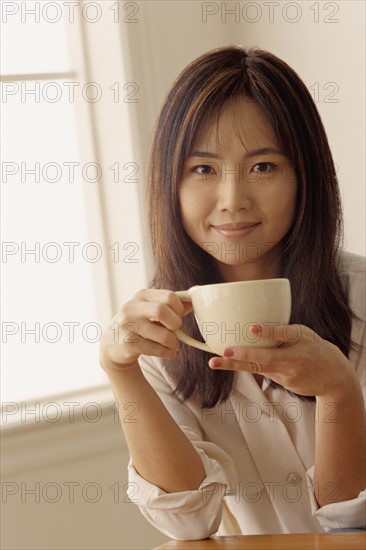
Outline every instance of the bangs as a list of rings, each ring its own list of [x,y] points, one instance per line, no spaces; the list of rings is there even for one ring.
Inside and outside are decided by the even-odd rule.
[[[187,151],[185,159],[189,157],[193,151],[207,149],[206,145],[208,140],[214,135],[216,139],[216,151],[221,150],[220,132],[219,129],[221,118],[224,113],[230,117],[232,131],[236,136],[243,147],[243,151],[248,152],[246,144],[249,140],[250,136],[247,126],[242,124],[242,117],[237,114],[242,108],[244,102],[255,104],[260,110],[263,118],[257,117],[257,124],[261,132],[264,133],[265,129],[263,121],[265,119],[270,125],[271,122],[259,105],[252,96],[244,93],[238,93],[224,102],[220,102],[214,109],[210,108],[205,111],[203,107],[200,119],[200,123],[196,125],[197,127],[195,134],[190,147]]]

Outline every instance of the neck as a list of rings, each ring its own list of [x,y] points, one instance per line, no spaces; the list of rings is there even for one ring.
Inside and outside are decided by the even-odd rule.
[[[232,265],[221,262],[217,262],[217,266],[220,274],[224,282],[233,282],[247,280],[270,279],[279,277],[280,269],[280,254],[273,249],[270,254],[264,256],[255,261],[250,261],[246,263],[239,265],[236,264]]]

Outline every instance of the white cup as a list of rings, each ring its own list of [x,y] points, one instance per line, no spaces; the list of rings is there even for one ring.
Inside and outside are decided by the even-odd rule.
[[[272,279],[258,280],[223,283],[192,287],[186,291],[176,291],[177,296],[183,301],[191,301],[193,308],[193,312],[200,331],[205,343],[199,341],[180,330],[175,331],[177,338],[181,341],[196,348],[216,354],[222,355],[225,348],[235,346],[276,347],[280,343],[272,338],[262,338],[260,334],[254,334],[250,331],[250,327],[255,324],[273,327],[279,324],[286,324],[290,321],[291,307],[291,290],[289,280],[284,278]]]

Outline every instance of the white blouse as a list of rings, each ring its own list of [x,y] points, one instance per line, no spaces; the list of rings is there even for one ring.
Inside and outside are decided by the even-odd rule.
[[[225,535],[318,532],[341,528],[365,528],[365,490],[357,498],[342,502],[336,502],[336,488],[331,483],[327,494],[329,503],[320,508],[315,498],[316,490],[312,480],[314,459],[315,425],[318,419],[317,404],[299,400],[280,390],[270,387],[266,381],[259,387],[252,374],[239,371],[231,397],[226,402],[211,409],[201,409],[198,399],[192,398],[183,403],[172,392],[174,385],[161,359],[153,357],[140,357],[140,364],[146,378],[161,398],[167,409],[195,447],[201,458],[207,475],[198,490],[166,493],[140,476],[130,462],[129,469],[129,481],[130,495],[145,517],[158,529],[171,538],[182,540],[206,538],[214,534]],[[359,318],[365,319],[365,258],[344,252],[342,258],[341,274],[351,307]],[[352,339],[363,346],[362,352],[351,352],[349,359],[356,370],[365,393],[365,324],[353,322]],[[334,410],[330,403],[326,418],[331,423]]]

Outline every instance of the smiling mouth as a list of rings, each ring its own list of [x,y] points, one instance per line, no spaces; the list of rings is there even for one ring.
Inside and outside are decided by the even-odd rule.
[[[240,223],[225,224],[216,226],[212,226],[218,233],[224,236],[230,237],[235,236],[233,237],[244,236],[252,232],[256,227],[260,225],[260,222],[244,222]]]

